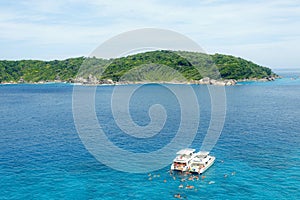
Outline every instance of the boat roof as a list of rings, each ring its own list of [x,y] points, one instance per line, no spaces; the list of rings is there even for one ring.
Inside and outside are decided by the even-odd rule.
[[[209,152],[205,151],[199,151],[201,152],[197,152],[193,158],[193,162],[196,163],[203,163],[206,161],[204,160],[209,154]]]
[[[185,149],[183,149],[177,152],[177,154],[181,155],[185,155],[183,154],[188,155],[195,152],[195,149],[187,148]]]
[[[177,155],[176,158],[172,161],[174,162],[185,163],[193,158],[192,157],[190,154],[179,154],[181,155]]]
[[[196,155],[203,156],[209,155],[209,152],[207,151],[199,151],[201,152],[197,152]]]

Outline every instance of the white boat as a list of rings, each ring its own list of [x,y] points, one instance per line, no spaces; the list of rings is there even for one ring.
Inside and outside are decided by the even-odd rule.
[[[190,165],[192,160],[194,156],[195,149],[186,148],[188,149],[183,149],[177,152],[177,156],[176,157],[173,161],[172,165],[171,166],[171,170],[182,171],[182,172],[189,171]]]
[[[195,173],[201,174],[205,172],[210,166],[212,166],[215,160],[215,157],[208,154],[210,153],[205,151],[201,151],[196,153],[195,153],[190,163],[190,166],[189,171]]]

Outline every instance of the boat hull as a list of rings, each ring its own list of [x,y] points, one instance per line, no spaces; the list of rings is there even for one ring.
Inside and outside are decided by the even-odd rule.
[[[189,171],[189,167],[188,166],[182,167],[175,167],[173,163],[171,166],[171,170],[174,171],[179,171],[184,172]]]
[[[211,160],[209,160],[208,164],[204,166],[204,167],[200,169],[198,167],[198,169],[194,167],[191,167],[189,171],[193,173],[203,174],[201,173],[203,173],[213,165],[215,161],[215,157],[211,157]]]

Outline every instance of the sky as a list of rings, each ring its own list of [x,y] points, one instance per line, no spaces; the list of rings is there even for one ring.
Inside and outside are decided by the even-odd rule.
[[[208,54],[220,53],[238,56],[270,68],[300,68],[300,62],[299,56],[300,50],[300,0],[246,0],[242,1],[234,0],[123,0],[99,0],[0,0],[0,60],[7,59],[11,60],[32,59],[50,60],[81,56],[87,56],[103,42],[121,33],[141,28],[156,28],[172,30],[182,34],[197,42]]]

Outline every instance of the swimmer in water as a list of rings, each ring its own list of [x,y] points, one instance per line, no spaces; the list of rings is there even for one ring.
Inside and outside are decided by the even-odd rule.
[[[183,188],[183,184],[181,184],[180,183],[179,188]]]
[[[175,194],[174,197],[180,199],[181,199],[181,195],[178,193],[179,194]]]
[[[186,189],[194,189],[194,186],[190,185],[188,185],[187,184]]]

